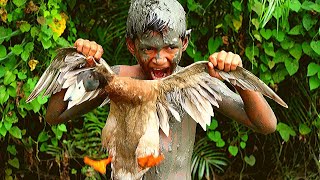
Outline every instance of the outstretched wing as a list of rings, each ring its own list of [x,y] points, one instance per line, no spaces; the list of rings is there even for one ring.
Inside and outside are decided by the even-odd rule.
[[[96,97],[104,91],[99,85],[97,79],[103,79],[100,77],[96,77],[100,75],[94,71],[94,68],[85,68],[86,61],[86,57],[83,55],[77,52],[75,48],[60,48],[57,55],[49,66],[45,71],[39,80],[34,89],[26,100],[29,102],[36,98],[44,90],[43,96],[54,94],[58,92],[62,89],[67,89],[64,99],[65,101],[69,101],[68,104],[68,110],[74,106],[90,100]],[[108,100],[107,98],[102,104],[106,103]],[[102,58],[101,61],[105,61]],[[95,77],[96,79],[92,79]]]
[[[180,121],[180,115],[185,112],[191,116],[195,121],[201,125],[204,130],[206,130],[206,125],[210,125],[211,120],[211,116],[214,116],[213,110],[212,106],[219,107],[218,101],[222,101],[220,94],[216,87],[225,86],[223,82],[216,78],[211,77],[207,72],[207,61],[200,61],[190,65],[175,73],[161,80],[160,81],[160,97],[157,102],[157,111],[161,128],[167,136],[169,133],[169,115],[171,114],[176,120]],[[238,67],[235,71],[227,72],[217,70],[217,71],[223,79],[246,90],[250,90],[257,91],[274,100],[282,106],[287,107],[284,101],[277,95],[264,83],[258,78],[244,68]]]

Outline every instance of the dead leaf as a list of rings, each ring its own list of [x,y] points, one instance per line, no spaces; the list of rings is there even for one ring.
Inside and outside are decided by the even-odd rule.
[[[36,68],[36,65],[40,62],[34,59],[33,59],[29,61],[28,64],[30,68],[31,72],[32,71]]]

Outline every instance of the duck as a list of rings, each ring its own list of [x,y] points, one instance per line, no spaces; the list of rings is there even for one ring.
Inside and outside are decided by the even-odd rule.
[[[156,166],[166,158],[160,153],[159,132],[161,129],[165,135],[169,136],[170,129],[169,122],[170,117],[180,122],[183,114],[186,113],[204,129],[211,124],[211,119],[214,115],[213,107],[219,108],[219,101],[222,101],[221,95],[215,90],[214,86],[226,86],[220,79],[211,77],[208,73],[207,65],[208,61],[198,61],[162,79],[156,80],[141,80],[128,77],[121,77],[115,74],[103,58],[95,62],[95,67],[86,67],[86,57],[78,52],[74,47],[60,48],[56,56],[40,78],[34,89],[29,96],[26,101],[30,102],[40,95],[44,91],[43,96],[54,94],[66,88],[66,90],[63,100],[68,102],[67,110],[98,97],[102,94],[107,94],[104,100],[101,100],[101,106],[110,102],[110,111],[101,136],[102,145],[108,152],[109,156],[107,159],[97,162],[87,157],[83,158],[85,163],[92,166],[96,170],[104,174],[106,173],[106,165],[111,164],[111,177],[114,179],[139,179],[152,167]],[[234,71],[227,72],[216,70],[222,79],[245,90],[257,91],[270,98],[282,106],[288,108],[287,104],[270,88],[261,80],[249,71],[241,67],[237,67]]]

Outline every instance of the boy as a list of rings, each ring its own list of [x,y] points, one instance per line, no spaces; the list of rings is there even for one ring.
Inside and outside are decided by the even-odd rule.
[[[181,69],[178,65],[181,58],[182,52],[186,50],[188,43],[189,31],[186,30],[185,12],[177,0],[136,0],[131,3],[127,21],[127,36],[126,40],[128,49],[132,55],[136,57],[138,64],[133,66],[126,66],[122,65],[113,67],[113,69],[119,76],[127,76],[140,79],[160,79],[170,75],[177,69]],[[180,122],[174,121],[170,121],[170,133],[169,138],[160,130],[160,149],[166,159],[158,166],[149,170],[145,176],[146,179],[191,179],[191,160],[192,152],[196,130],[196,123],[186,114]],[[245,91],[238,87],[234,87],[238,90],[240,96],[236,94],[224,87],[217,87],[217,90],[221,92],[222,99],[217,110],[234,120],[243,124],[260,133],[267,134],[275,131],[277,121],[275,116],[268,104],[260,93],[249,91]],[[47,122],[55,124],[66,121],[71,116],[77,113],[78,110],[89,109],[93,109],[99,105],[99,98],[92,102],[79,106],[76,111],[65,111],[66,103],[62,101],[65,90],[51,96],[46,117]],[[230,52],[221,51],[210,56],[208,64],[209,70],[209,74],[213,77],[220,78],[213,68],[216,68],[226,72],[235,70],[237,66],[242,66],[242,61],[239,56]],[[88,64],[93,65],[93,58],[99,60],[103,53],[102,47],[93,41],[78,39],[74,45],[80,53],[88,56]]]

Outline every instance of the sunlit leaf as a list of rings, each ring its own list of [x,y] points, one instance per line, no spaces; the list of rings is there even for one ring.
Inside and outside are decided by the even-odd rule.
[[[13,127],[9,129],[9,133],[14,137],[20,139],[22,138],[21,130],[16,126],[13,126]]]
[[[312,90],[317,89],[320,85],[320,79],[316,76],[312,76],[309,78],[309,82],[310,90]]]
[[[231,146],[231,144],[228,148],[229,153],[233,156],[236,156],[238,152],[238,147],[236,146]]]
[[[291,127],[284,123],[280,122],[281,123],[278,123],[276,130],[277,128],[277,130],[280,134],[283,140],[287,142],[289,140],[290,136],[296,136],[296,133],[295,132]]]
[[[320,72],[320,65],[317,64],[313,62],[309,63],[307,70],[307,76],[312,76],[319,72]]]
[[[320,55],[320,40],[318,41],[311,41],[310,45],[313,50],[319,55]]]
[[[269,40],[272,35],[272,31],[269,29],[262,28],[260,31],[260,33],[264,39],[265,38],[267,40]]]
[[[291,0],[290,3],[290,9],[296,12],[298,12],[299,11],[301,7],[301,2],[300,4],[299,0]]]

